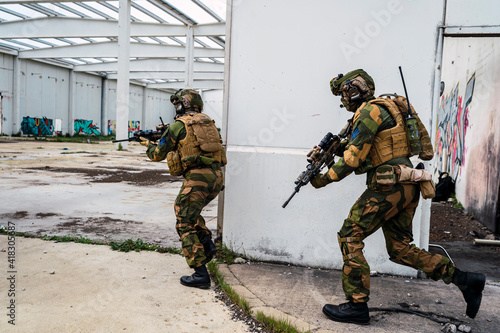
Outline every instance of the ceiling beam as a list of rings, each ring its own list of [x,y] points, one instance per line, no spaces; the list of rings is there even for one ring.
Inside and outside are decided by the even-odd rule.
[[[117,42],[104,42],[100,43],[95,43],[76,45],[53,47],[19,51],[19,58],[23,59],[30,58],[63,58],[86,57],[98,57],[102,58],[113,57],[117,57],[119,51]],[[179,58],[185,56],[185,47],[180,46],[140,43],[130,42],[130,56],[133,58]],[[224,58],[224,50],[211,48],[194,48],[194,57],[203,58]]]
[[[56,38],[58,37],[69,38],[88,37],[86,38],[101,37],[118,37],[118,21],[97,19],[60,17],[48,17],[46,18],[39,18],[0,22],[0,38]],[[158,37],[185,36],[187,31],[187,27],[183,25],[173,24],[140,22],[131,22],[131,37],[146,37],[151,36]],[[225,35],[225,23],[214,23],[193,26],[193,31],[195,36],[221,36]]]
[[[40,3],[51,3],[68,2],[68,0],[0,0],[0,5],[7,4],[21,4]],[[96,0],[80,0],[77,2],[89,2],[94,1]]]
[[[194,80],[192,86],[188,87],[191,89],[223,89],[223,81],[198,80]],[[147,85],[148,88],[159,89],[178,89],[185,88],[185,84],[184,81],[177,81],[179,82],[156,83],[151,83]]]
[[[184,60],[167,59],[163,58],[152,59],[132,60],[130,63],[130,71],[149,72],[159,71],[180,72],[184,72],[185,68]],[[74,70],[80,72],[116,72],[118,68],[117,62],[106,62],[104,63],[99,63],[84,65],[75,65]],[[224,72],[224,63],[196,62],[193,63],[193,70],[196,72]]]
[[[140,79],[163,80],[184,80],[185,76],[184,72],[161,72],[157,71],[153,72],[136,72],[130,71],[130,79],[134,79],[136,80]],[[220,72],[211,73],[209,72],[194,72],[193,75],[194,80],[211,80],[222,81],[224,78],[224,74]],[[106,76],[109,79],[117,79],[117,73],[113,73]]]

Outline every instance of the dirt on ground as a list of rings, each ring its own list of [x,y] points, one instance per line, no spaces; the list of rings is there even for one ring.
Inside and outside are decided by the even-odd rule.
[[[139,186],[160,186],[166,182],[178,182],[182,181],[182,177],[178,176],[171,176],[168,172],[160,173],[156,170],[139,170],[135,168],[119,167],[101,167],[97,169],[95,168],[78,168],[56,167],[44,166],[46,167],[26,168],[32,170],[41,170],[54,172],[73,173],[82,174],[93,183],[115,183],[124,182]]]
[[[497,239],[491,230],[486,227],[472,215],[459,208],[455,208],[453,202],[433,202],[431,208],[430,235],[430,241],[437,242],[474,241],[474,239]],[[500,251],[500,247],[488,246],[481,246],[486,249],[490,249]]]

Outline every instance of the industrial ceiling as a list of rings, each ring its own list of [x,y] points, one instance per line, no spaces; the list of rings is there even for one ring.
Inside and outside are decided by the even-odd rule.
[[[225,32],[225,0],[139,0],[130,2],[130,67],[129,78],[130,82],[156,89],[175,89],[185,87],[196,89],[222,89],[224,70]],[[119,1],[56,1],[0,0],[0,52],[16,56],[20,59],[29,59],[44,62],[71,69],[77,72],[87,72],[113,79],[117,79],[119,46],[118,40],[119,30]]]

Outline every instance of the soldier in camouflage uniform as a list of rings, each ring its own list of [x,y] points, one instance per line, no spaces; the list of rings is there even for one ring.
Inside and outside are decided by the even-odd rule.
[[[421,270],[430,278],[434,280],[442,279],[446,284],[453,283],[460,288],[467,304],[467,315],[474,319],[479,309],[486,276],[482,274],[462,272],[446,257],[420,249],[413,245],[412,220],[419,202],[420,192],[419,183],[414,179],[403,181],[403,173],[409,171],[422,174],[423,170],[414,169],[409,157],[411,155],[403,118],[393,106],[394,98],[374,98],[375,85],[373,79],[362,69],[335,78],[330,82],[333,95],[341,95],[341,101],[348,111],[354,112],[352,123],[352,131],[342,156],[325,174],[319,175],[310,182],[317,189],[330,183],[339,181],[354,171],[357,174],[367,173],[367,188],[352,207],[348,216],[338,234],[338,238],[343,257],[342,281],[347,303],[338,305],[326,304],[323,309],[324,314],[334,321],[369,324],[369,312],[367,304],[370,292],[370,268],[363,255],[364,239],[382,227],[386,243],[386,247],[391,261]],[[433,152],[431,141],[422,123],[418,120],[422,146],[421,159],[428,160],[432,158]]]
[[[204,218],[200,215],[203,208],[216,197],[223,187],[224,182],[221,166],[226,163],[224,150],[222,146],[219,133],[213,121],[207,116],[201,113],[203,106],[201,96],[194,90],[184,89],[171,96],[171,102],[175,105],[177,114],[175,122],[165,130],[158,144],[154,144],[143,138],[141,143],[147,147],[147,156],[153,161],[160,161],[167,159],[169,171],[172,175],[183,175],[184,181],[174,205],[177,222],[176,229],[182,244],[182,250],[188,265],[196,271],[192,276],[182,276],[179,281],[186,286],[206,289],[210,287],[210,278],[205,265],[211,260],[217,249],[211,239],[212,235],[210,230],[206,227]]]

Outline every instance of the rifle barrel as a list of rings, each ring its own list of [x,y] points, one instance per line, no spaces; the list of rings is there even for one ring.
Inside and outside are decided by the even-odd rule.
[[[111,141],[114,143],[118,142],[133,141],[134,141],[134,138],[133,137],[131,138],[116,140]]]

